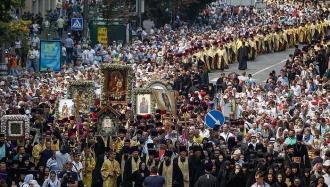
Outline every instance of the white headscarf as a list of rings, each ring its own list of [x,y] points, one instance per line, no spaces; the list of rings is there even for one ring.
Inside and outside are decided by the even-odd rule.
[[[34,187],[40,187],[40,186],[36,180],[31,180],[29,184],[33,186]]]
[[[52,172],[50,172],[48,177],[47,182],[49,186],[50,187],[56,187],[60,186],[60,181],[59,180],[56,171],[55,173],[56,177],[55,175],[55,179],[53,182],[50,177],[50,176]]]
[[[33,175],[31,174],[29,174],[25,176],[24,181],[24,183],[20,186],[23,187],[29,187],[29,183],[32,179],[33,181]]]

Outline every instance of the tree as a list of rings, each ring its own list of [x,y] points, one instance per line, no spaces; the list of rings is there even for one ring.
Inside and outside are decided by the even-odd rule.
[[[0,61],[3,62],[4,60],[4,48],[9,45],[13,42],[18,38],[22,40],[23,48],[23,54],[27,44],[27,39],[29,31],[29,26],[31,23],[30,21],[14,20],[13,19],[13,18],[10,14],[13,9],[19,7],[19,8],[23,8],[24,4],[24,0],[1,0],[0,7],[0,44],[1,42],[0,51]]]
[[[14,8],[19,6],[20,4],[21,3],[17,0],[1,0],[0,7],[0,22],[9,22],[12,18],[10,14],[10,11]]]
[[[132,11],[132,6],[134,5],[135,7],[135,0],[104,0],[101,6],[101,9],[102,17],[107,20],[111,20],[117,18],[122,18],[127,19]]]
[[[214,1],[212,0],[144,0],[146,1],[147,13],[147,17],[155,21],[157,26],[161,26],[165,24],[166,23],[170,23],[176,16],[180,16],[183,20],[190,22],[194,21],[200,12],[205,8],[207,4],[208,4]]]

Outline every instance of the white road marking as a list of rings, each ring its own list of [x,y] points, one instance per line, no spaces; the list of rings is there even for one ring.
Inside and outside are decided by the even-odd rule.
[[[267,70],[277,66],[287,61],[287,59],[283,59],[283,60],[279,62],[268,67],[262,69],[252,74],[252,76],[254,76],[263,72]],[[216,83],[217,80],[221,73],[222,73],[224,72],[215,73],[217,74],[217,77],[214,78],[209,81],[212,83]]]
[[[287,59],[285,59],[281,61],[266,68],[262,69],[258,71],[251,75],[254,76],[258,74],[271,68],[279,65],[287,61]]]

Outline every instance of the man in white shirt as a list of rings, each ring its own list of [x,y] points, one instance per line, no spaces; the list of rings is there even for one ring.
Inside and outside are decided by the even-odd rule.
[[[73,160],[72,165],[73,163],[72,171],[76,172],[78,175],[78,186],[83,186],[83,166],[81,162],[80,161],[80,153],[77,152],[73,154]]]
[[[34,34],[31,40],[31,45],[33,48],[38,47],[39,47],[40,40],[38,36],[35,34]]]
[[[221,133],[220,134],[221,138],[222,136],[227,143],[229,137],[234,137],[234,135],[230,132],[229,131],[227,123],[226,125],[225,123],[222,127],[223,132]]]
[[[56,22],[57,22],[58,34],[61,39],[63,35],[64,22],[65,23],[64,19],[61,17],[59,17]]]
[[[200,124],[200,136],[207,138],[211,137],[210,136],[210,133],[208,129],[206,129],[204,124]]]
[[[95,51],[90,47],[90,48],[87,54],[87,59],[89,60],[87,60],[89,64],[93,64],[94,62],[95,55]]]
[[[32,51],[32,56],[33,58],[31,62],[32,68],[33,68],[35,72],[39,71],[39,51],[36,46]]]
[[[270,187],[270,185],[264,181],[264,173],[259,171],[257,171],[255,175],[256,184],[255,182],[251,187]]]
[[[323,175],[324,181],[324,183],[328,186],[330,186],[330,160],[326,160],[323,165],[325,174]]]

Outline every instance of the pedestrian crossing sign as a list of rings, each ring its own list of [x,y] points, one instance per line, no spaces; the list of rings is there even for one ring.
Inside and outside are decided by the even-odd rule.
[[[71,30],[83,30],[83,18],[72,18],[71,21]]]

